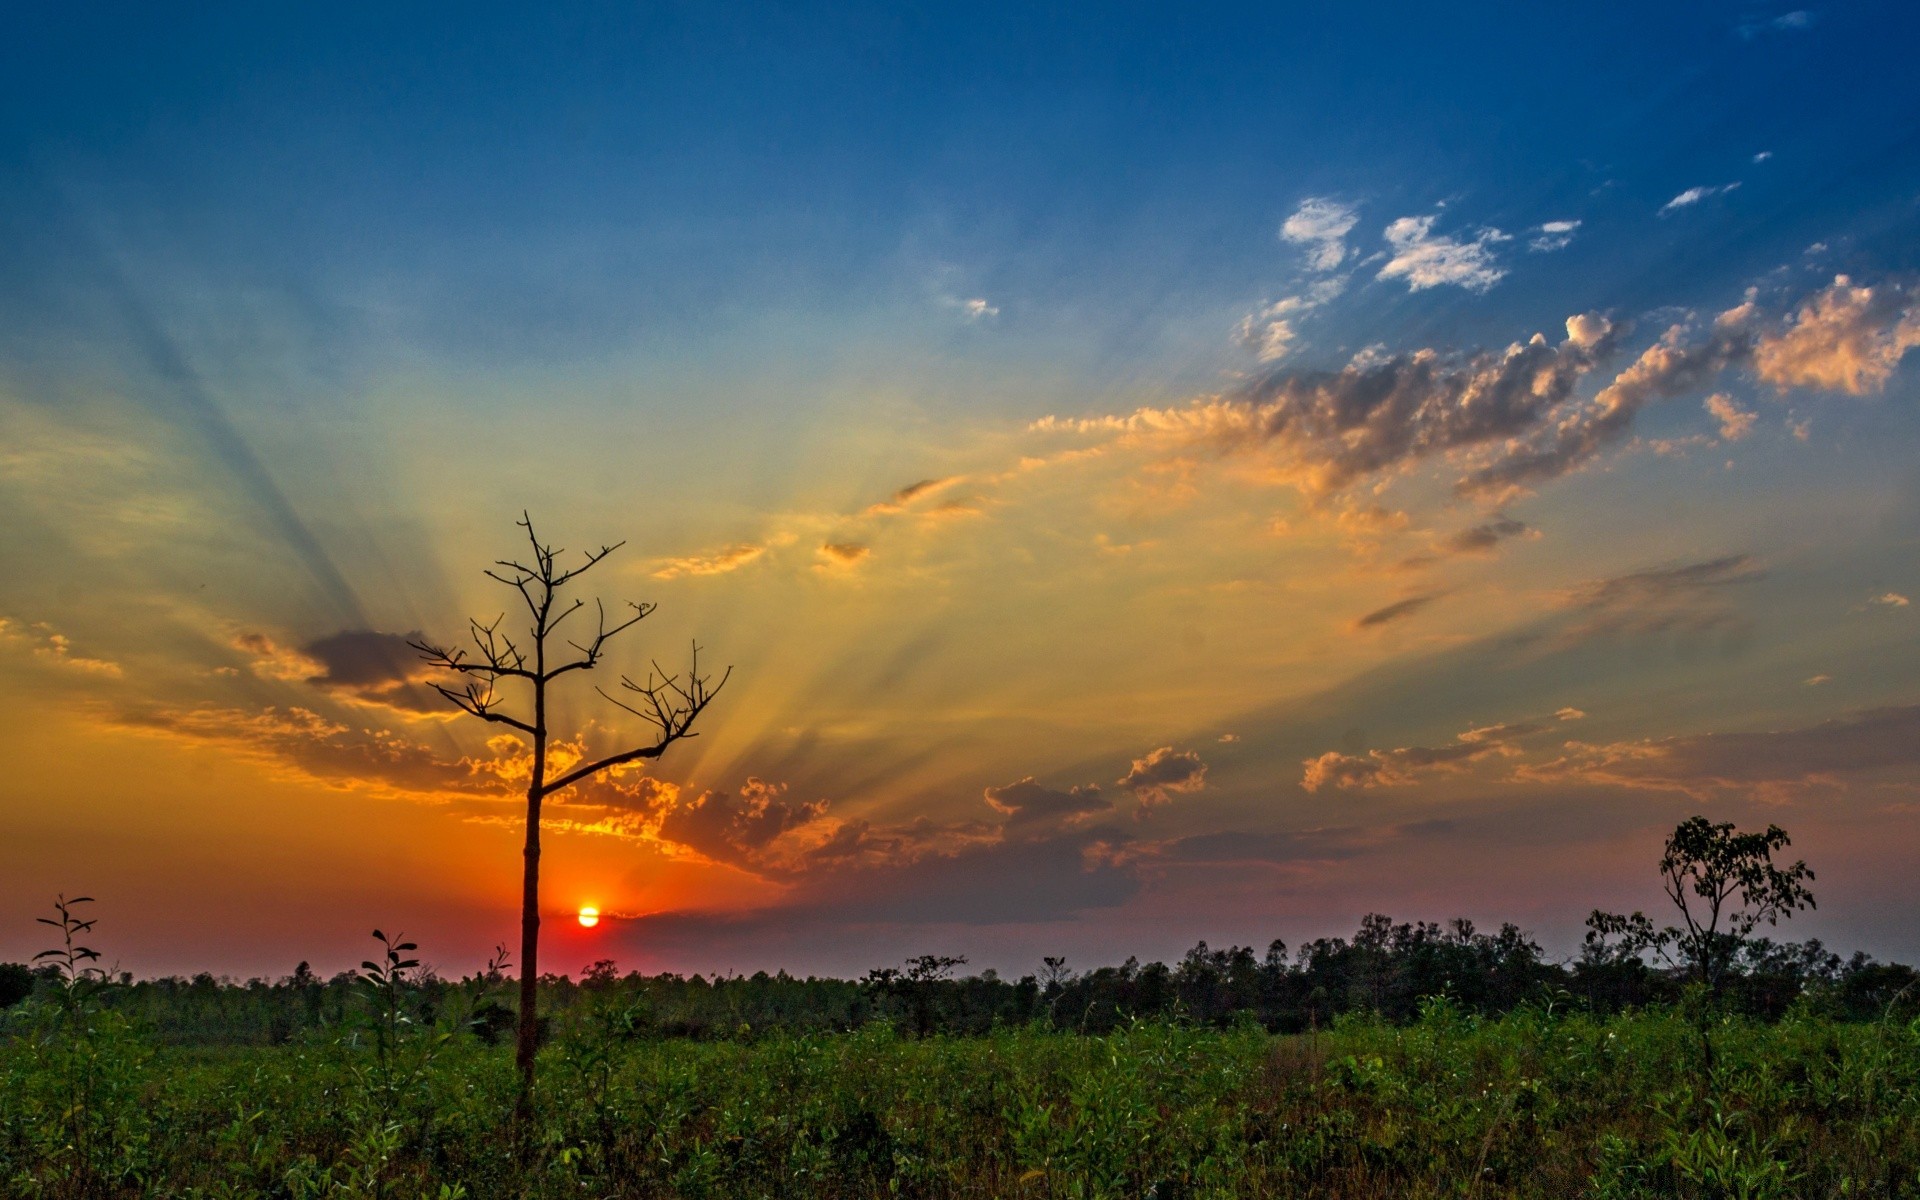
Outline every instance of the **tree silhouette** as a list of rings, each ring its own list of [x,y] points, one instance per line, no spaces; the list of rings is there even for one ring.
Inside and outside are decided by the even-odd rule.
[[[1587,920],[1586,956],[1592,962],[1622,962],[1651,949],[1684,970],[1714,998],[1721,992],[1727,975],[1760,924],[1774,925],[1800,910],[1817,906],[1807,884],[1816,878],[1803,860],[1786,867],[1775,866],[1772,855],[1792,843],[1784,829],[1772,823],[1762,832],[1739,833],[1731,822],[1715,824],[1698,815],[1680,823],[1666,841],[1659,867],[1664,891],[1680,915],[1681,924],[1658,930],[1642,912],[1623,915],[1595,910]]]
[[[697,643],[683,679],[654,664],[644,684],[622,675],[620,684],[633,698],[625,702],[596,687],[603,698],[655,727],[652,741],[569,767],[555,768],[550,754],[549,689],[561,676],[597,667],[610,641],[655,611],[652,603],[629,603],[630,614],[610,624],[604,604],[594,601],[596,623],[589,637],[559,639],[560,626],[587,606],[585,600],[561,596],[567,586],[625,544],[619,543],[586,553],[579,565],[564,569],[558,562],[564,551],[541,541],[525,512],[518,522],[530,543],[531,561],[497,560],[484,574],[516,593],[526,609],[527,626],[520,636],[504,631],[505,614],[486,622],[469,619],[471,648],[439,645],[424,640],[409,642],[427,663],[458,676],[459,686],[433,685],[442,696],[468,715],[517,731],[527,739],[532,755],[527,787],[516,1061],[521,1080],[516,1115],[530,1118],[538,1034],[535,1008],[538,973],[540,824],[543,799],[617,766],[660,757],[674,742],[695,735],[690,728],[730,676],[730,667],[716,683],[699,673]],[[521,706],[509,712],[502,686],[518,689]]]

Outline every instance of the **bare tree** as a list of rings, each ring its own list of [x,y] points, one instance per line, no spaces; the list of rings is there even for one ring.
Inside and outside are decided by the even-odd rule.
[[[564,551],[540,540],[527,513],[517,522],[530,542],[531,561],[498,560],[484,574],[517,593],[526,611],[525,633],[504,631],[505,613],[488,622],[469,619],[470,647],[438,645],[424,640],[410,643],[429,664],[456,675],[456,686],[433,685],[446,699],[468,715],[518,731],[531,745],[531,767],[527,786],[516,1063],[522,1080],[516,1114],[530,1117],[537,1045],[536,990],[538,975],[540,824],[544,798],[621,765],[660,757],[673,743],[695,735],[691,727],[728,679],[731,667],[715,682],[699,673],[697,643],[684,676],[665,672],[655,663],[644,684],[622,675],[619,686],[631,696],[624,701],[597,687],[602,697],[654,727],[648,742],[575,765],[555,768],[550,754],[549,689],[561,676],[598,667],[610,641],[655,611],[652,603],[634,603],[611,624],[604,604],[594,601],[595,627],[579,639],[560,639],[560,626],[587,606],[585,600],[561,596],[569,584],[625,544],[603,546],[569,569],[558,564]],[[510,710],[503,687],[518,693]]]

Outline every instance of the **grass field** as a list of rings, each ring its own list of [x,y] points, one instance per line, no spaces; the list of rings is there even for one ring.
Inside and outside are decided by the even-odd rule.
[[[1405,1026],[1344,1017],[1327,1030],[1295,1035],[1139,1021],[1102,1036],[1018,1026],[975,1037],[905,1038],[884,1024],[842,1034],[742,1036],[698,1042],[635,1036],[616,1005],[582,1006],[557,1027],[543,1055],[533,1169],[517,1166],[510,1050],[380,1017],[277,1047],[161,1047],[116,1011],[31,1003],[15,1010],[0,1052],[0,1185],[8,1196],[299,1197],[735,1197],[992,1196],[1024,1197],[1384,1196],[1903,1196],[1920,1194],[1920,1021],[1840,1022],[1799,1012],[1773,1023],[1657,1011],[1602,1018],[1539,1004],[1483,1020],[1436,1001]]]

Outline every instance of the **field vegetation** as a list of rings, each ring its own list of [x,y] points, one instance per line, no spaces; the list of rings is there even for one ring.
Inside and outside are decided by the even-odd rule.
[[[529,1114],[515,1055],[517,982],[498,958],[485,972],[442,979],[402,936],[376,935],[362,969],[322,980],[303,965],[280,980],[132,979],[101,971],[88,902],[62,900],[48,924],[54,946],[33,964],[0,967],[0,1194],[12,1197],[1667,1197],[1920,1196],[1920,989],[1912,968],[1756,937],[1749,899],[1792,899],[1810,873],[1747,871],[1743,889],[1710,864],[1737,837],[1728,827],[1670,877],[1722,896],[1716,912],[1665,931],[1640,915],[1595,914],[1583,953],[1560,963],[1512,925],[1488,932],[1369,916],[1352,937],[1212,950],[1202,943],[1174,965],[1131,962],[1076,973],[1062,959],[1018,980],[962,974],[963,960],[929,954],[857,980],[621,974],[611,961],[539,980],[540,1080]],[[1718,861],[1735,872],[1771,860],[1761,843]]]

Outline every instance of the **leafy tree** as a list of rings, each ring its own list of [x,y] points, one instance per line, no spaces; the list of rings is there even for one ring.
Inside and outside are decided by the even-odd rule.
[[[34,975],[32,969],[24,964],[12,963],[0,963],[0,1009],[8,1008],[28,998],[32,993],[34,985]]]
[[[1595,964],[1620,963],[1652,950],[1682,969],[1712,997],[1720,996],[1730,972],[1754,944],[1754,933],[1762,923],[1771,926],[1801,910],[1816,907],[1808,884],[1816,877],[1802,860],[1785,867],[1774,864],[1773,855],[1791,844],[1788,834],[1776,824],[1754,833],[1739,833],[1731,822],[1713,823],[1700,815],[1682,822],[1667,839],[1659,866],[1664,890],[1680,915],[1680,924],[1659,929],[1641,911],[1626,916],[1594,910],[1587,923],[1585,960]]]
[[[612,768],[661,756],[675,742],[694,735],[692,725],[727,681],[731,669],[716,683],[699,674],[697,644],[685,676],[669,674],[655,665],[644,684],[623,676],[620,684],[634,699],[624,702],[597,688],[604,698],[654,727],[655,736],[643,744],[570,766],[556,766],[550,752],[550,691],[561,676],[596,669],[611,640],[654,612],[654,604],[629,603],[630,614],[610,624],[604,604],[595,601],[596,626],[577,640],[560,636],[561,626],[587,606],[583,599],[562,597],[569,585],[625,543],[602,547],[571,568],[560,566],[562,550],[540,540],[527,513],[518,522],[530,544],[530,561],[498,560],[484,574],[517,594],[525,609],[524,633],[503,630],[504,614],[488,622],[469,619],[470,649],[421,641],[411,643],[427,663],[455,675],[460,686],[433,685],[449,701],[468,715],[515,730],[525,738],[531,750],[523,857],[522,927],[516,1060],[521,1079],[517,1115],[530,1119],[538,1034],[536,1004],[538,979],[540,824],[544,799]],[[517,688],[524,703],[508,712],[501,686]]]

